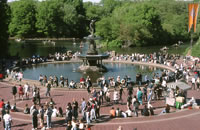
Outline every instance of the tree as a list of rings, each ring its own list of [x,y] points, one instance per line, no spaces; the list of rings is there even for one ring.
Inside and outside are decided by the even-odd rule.
[[[60,29],[57,24],[62,24],[58,22],[61,20],[60,19],[60,14],[61,16],[60,10],[60,6],[61,6],[58,0],[46,0],[48,1],[43,1],[38,3],[36,17],[37,21],[36,23],[37,31],[41,36],[52,37],[57,36],[61,34]]]
[[[120,0],[101,0],[101,2],[100,2],[102,5],[102,7],[104,11],[104,15],[106,16],[110,16],[114,10],[114,9],[119,7],[120,5],[121,7],[121,3]]]
[[[37,18],[36,26],[38,30],[37,31],[41,36],[52,37],[81,37],[85,35],[85,18],[83,4],[81,0],[46,0],[48,1],[43,1],[38,3],[36,18]]]
[[[115,9],[112,14],[112,17],[110,18],[100,20],[97,24],[97,33],[107,40],[112,41],[112,40],[116,41],[117,47],[120,41],[121,42],[121,46],[138,46],[151,45],[155,44],[162,38],[161,33],[163,31],[162,29],[160,17],[154,6],[148,3],[137,3],[133,4],[127,3],[125,4],[124,4],[120,7]],[[111,23],[113,24],[108,24]]]
[[[8,38],[9,36],[8,31],[8,27],[10,16],[10,9],[7,3],[7,0],[1,0],[0,3],[0,58],[6,57],[8,49]]]
[[[93,19],[97,20],[98,21],[104,16],[104,12],[103,8],[99,5],[94,5],[94,4],[90,2],[86,2],[85,4],[84,2],[84,7],[86,11],[86,19],[89,21]]]
[[[86,35],[87,20],[86,19],[86,12],[84,7],[83,0],[64,0],[65,2],[65,4],[71,5],[75,8],[76,12],[77,13],[73,13],[76,15],[76,23],[75,23],[69,26],[73,27],[72,28],[72,32],[71,32],[73,36],[82,38],[82,37]],[[65,12],[65,15],[67,15],[67,12]]]
[[[164,30],[166,30],[170,35],[170,40],[169,42],[173,43],[178,41],[180,40],[185,41],[189,40],[188,25],[188,15],[187,2],[179,1],[179,2],[172,0],[153,0],[153,3],[157,9],[159,13],[161,18],[161,22]]]
[[[35,0],[20,0],[18,1],[12,2],[10,6],[11,6],[11,23],[9,25],[9,32],[11,36],[15,36],[21,38],[30,37],[34,37],[36,33],[36,29],[35,26],[36,20],[35,16],[36,10]]]

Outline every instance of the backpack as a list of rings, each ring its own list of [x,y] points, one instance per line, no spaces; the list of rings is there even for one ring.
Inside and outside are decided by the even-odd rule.
[[[38,112],[35,108],[32,113],[32,116],[35,117],[37,116]]]

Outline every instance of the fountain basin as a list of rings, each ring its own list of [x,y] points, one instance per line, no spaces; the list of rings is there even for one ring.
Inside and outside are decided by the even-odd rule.
[[[106,67],[102,64],[102,60],[105,59],[107,59],[109,56],[109,54],[105,54],[91,55],[85,55],[81,54],[83,55],[78,55],[78,58],[82,60],[83,62],[83,64],[79,67],[79,71],[83,72],[92,71],[97,72],[95,71],[102,72],[107,72],[107,71]]]
[[[55,76],[60,77],[61,75],[70,80],[75,80],[73,81],[79,82],[79,81],[81,77],[85,77],[85,78],[89,75],[92,81],[92,82],[96,82],[96,81],[99,77],[104,76],[107,80],[109,76],[110,77],[114,77],[116,80],[117,76],[120,76],[122,78],[126,76],[124,75],[130,76],[133,81],[137,80],[135,78],[135,77],[137,73],[142,73],[143,77],[143,81],[144,80],[144,76],[147,75],[150,77],[152,77],[153,73],[161,73],[163,69],[154,67],[153,66],[139,65],[130,64],[122,63],[103,63],[103,64],[107,69],[108,70],[106,73],[92,72],[85,72],[83,73],[79,72],[79,66],[81,66],[81,63],[79,62],[70,62],[72,63],[65,62],[67,63],[57,63],[41,64],[35,65],[25,68],[23,68],[24,77],[25,79],[38,80],[40,74],[45,75],[48,77],[51,75]]]

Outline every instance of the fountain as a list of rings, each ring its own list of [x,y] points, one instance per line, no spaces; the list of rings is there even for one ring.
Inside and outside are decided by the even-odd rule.
[[[95,20],[91,20],[90,25],[90,33],[92,33],[88,36],[83,38],[86,39],[89,43],[89,48],[86,54],[82,54],[78,55],[78,58],[82,60],[83,62],[83,63],[79,68],[79,70],[84,72],[89,71],[102,72],[106,72],[107,70],[105,66],[103,66],[102,61],[104,59],[106,59],[110,56],[107,54],[98,54],[97,50],[96,49],[96,45],[95,40],[97,40],[101,38],[97,37],[94,35],[95,31]]]

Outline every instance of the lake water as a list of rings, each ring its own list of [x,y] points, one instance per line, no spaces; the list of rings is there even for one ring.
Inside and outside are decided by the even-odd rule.
[[[162,69],[158,69],[148,66],[141,66],[129,64],[125,64],[119,63],[118,64],[106,63],[103,65],[108,68],[108,72],[104,73],[81,73],[77,71],[78,67],[82,64],[78,63],[72,63],[68,64],[66,63],[64,64],[55,64],[37,65],[27,68],[23,69],[24,75],[25,78],[29,79],[38,80],[40,74],[49,76],[52,75],[57,75],[55,76],[59,77],[62,75],[70,80],[74,80],[78,82],[81,77],[85,77],[88,75],[90,76],[93,82],[96,82],[96,79],[103,75],[107,78],[112,77],[116,78],[119,74],[122,78],[126,75],[130,76],[132,80],[136,81],[135,80],[135,77],[137,73],[141,72],[143,75],[143,79],[145,75],[149,75],[147,76],[151,77],[153,73],[160,73]],[[84,47],[80,49],[80,41],[76,41],[76,45],[75,43],[74,45],[72,41],[56,41],[56,45],[50,44],[43,44],[42,41],[29,41],[25,43],[16,42],[14,41],[10,41],[10,45],[9,50],[11,56],[17,56],[21,58],[23,58],[32,57],[33,55],[48,56],[48,54],[53,54],[56,52],[62,52],[64,53],[71,49],[72,52],[76,52],[78,51],[84,53],[82,54],[86,53],[86,52],[88,48],[88,44],[84,42]],[[158,52],[162,46],[154,46],[150,47],[139,47],[122,49],[120,48],[114,48],[110,49],[108,48],[104,48],[97,50],[101,53],[102,52],[115,50],[116,52],[125,54],[129,54],[137,52],[138,53],[149,53]],[[173,47],[169,47],[169,48],[168,52],[171,53],[182,54],[188,46],[189,45],[183,45],[178,48]]]
[[[9,52],[11,56],[18,56],[21,58],[23,58],[32,57],[33,55],[48,56],[48,54],[53,54],[56,52],[66,52],[69,50],[73,51],[74,52],[79,51],[85,54],[88,48],[88,44],[86,43],[84,43],[84,47],[82,48],[78,47],[80,46],[80,41],[76,41],[76,45],[74,45],[72,41],[56,41],[55,47],[53,44],[43,44],[42,41],[29,41],[25,43],[17,42],[13,41],[15,40],[10,40],[10,43]],[[148,54],[149,53],[157,52],[164,46],[151,46],[147,47],[143,47],[125,48],[104,48],[97,50],[100,52],[110,51],[114,50],[119,53],[125,54],[129,54],[137,52],[138,53],[144,53]],[[190,44],[185,44],[177,48],[169,46],[168,45],[169,49],[168,51],[169,53],[182,54],[189,45]]]

